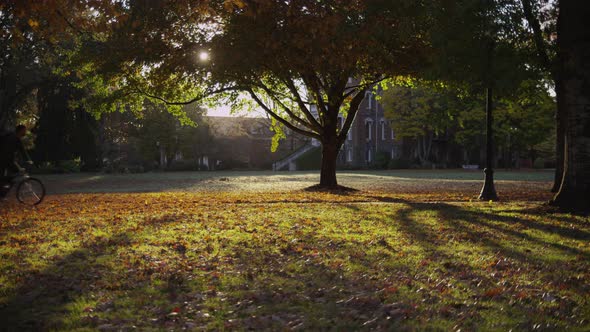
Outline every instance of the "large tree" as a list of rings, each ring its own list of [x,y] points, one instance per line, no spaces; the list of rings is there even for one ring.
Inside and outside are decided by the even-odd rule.
[[[563,105],[562,106],[564,93],[562,90],[563,86],[560,76],[560,68],[557,61],[555,37],[556,33],[556,20],[558,3],[544,0],[520,0],[528,27],[531,33],[531,39],[534,43],[536,52],[536,61],[539,67],[543,69],[551,78],[557,95],[557,106],[555,110],[556,134],[555,144],[556,166],[553,186],[551,192],[557,192],[562,182],[564,166],[564,159],[565,139],[567,119],[563,113],[565,109]]]
[[[88,7],[69,12],[78,19],[66,19],[71,25],[82,45],[78,56],[72,57],[72,63],[78,65],[86,88],[95,92],[95,99],[87,99],[101,111],[111,111],[118,108],[141,109],[145,96],[171,107],[172,112],[182,116],[181,105],[200,101],[239,103],[244,95],[269,114],[277,125],[316,139],[322,143],[321,187],[337,187],[336,172],[337,156],[366,91],[388,74],[412,75],[425,61],[426,11],[422,3],[410,0],[332,1],[301,0],[293,1],[220,0],[194,3],[190,1],[95,1],[86,3]],[[345,117],[342,127],[337,126],[339,113]]]
[[[590,7],[582,1],[572,0],[560,0],[557,28],[557,62],[562,88],[557,90],[558,100],[563,98],[559,105],[560,109],[559,113],[566,116],[566,126],[564,164],[564,172],[559,191],[553,200],[553,204],[566,209],[590,211],[590,60],[590,30],[587,25],[587,19],[590,15]]]

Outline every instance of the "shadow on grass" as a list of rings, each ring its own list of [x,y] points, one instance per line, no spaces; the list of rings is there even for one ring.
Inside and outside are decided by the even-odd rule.
[[[117,247],[129,245],[129,237],[125,234],[119,234],[103,240],[89,243],[82,247],[62,257],[55,257],[54,262],[41,271],[27,271],[26,275],[22,275],[22,285],[15,291],[15,295],[0,309],[0,317],[2,317],[2,326],[0,330],[7,331],[25,330],[30,331],[41,331],[59,328],[64,328],[59,321],[60,315],[66,311],[65,306],[82,296],[92,288],[94,284],[104,279],[109,272],[99,261],[100,256],[112,254]]]
[[[303,189],[304,192],[318,192],[327,193],[335,195],[347,195],[353,193],[359,192],[359,190],[353,188],[340,185],[338,185],[335,187],[328,187],[317,184]]]
[[[350,238],[344,230],[341,238],[319,234],[314,228],[295,239],[274,236],[254,242],[235,239],[229,233],[212,245],[193,250],[190,244],[159,245],[138,243],[142,238],[132,232],[123,232],[91,242],[61,258],[57,258],[44,270],[27,274],[14,295],[0,311],[2,330],[44,330],[80,328],[115,330],[139,328],[166,329],[228,329],[276,330],[293,328],[322,330],[385,329],[413,329],[417,326],[442,329],[456,325],[467,330],[494,327],[484,320],[490,312],[494,319],[508,315],[511,320],[497,322],[496,329],[532,329],[538,322],[557,323],[544,317],[558,317],[561,328],[568,324],[575,307],[571,301],[559,299],[559,309],[539,307],[536,293],[514,302],[515,285],[499,285],[500,279],[514,281],[509,274],[526,273],[537,282],[553,282],[547,275],[535,276],[536,271],[560,270],[565,260],[545,258],[541,249],[563,254],[566,261],[574,256],[589,259],[587,252],[545,238],[558,237],[579,241],[590,240],[589,232],[579,231],[574,234],[569,229],[528,218],[470,209],[451,204],[411,202],[399,199],[374,197],[398,208],[378,219],[379,226],[401,236],[405,243],[393,243],[387,236],[374,234],[366,243],[362,238]],[[139,222],[149,232],[171,232],[169,226],[187,216],[171,214],[147,218]],[[454,250],[458,243],[486,254],[482,263],[472,264]],[[137,246],[157,246],[151,255],[139,254]],[[361,205],[343,204],[356,212],[367,208]],[[569,285],[575,292],[584,285]],[[77,317],[68,318],[72,311],[80,312]],[[123,260],[122,250],[132,258]],[[525,250],[518,250],[514,246],[518,242]],[[513,272],[522,267],[523,272]]]
[[[226,256],[210,255],[205,265],[194,256],[187,256],[188,246],[163,244],[154,251],[160,255],[137,254],[132,260],[124,260],[125,253],[135,254],[141,245],[133,232],[123,232],[89,242],[61,257],[53,257],[51,263],[42,270],[30,270],[23,276],[13,296],[0,306],[0,331],[41,331],[86,328],[108,331],[143,329],[186,329],[191,330],[248,329],[252,330],[296,328],[304,325],[327,330],[336,326],[361,328],[363,322],[373,317],[372,310],[379,309],[380,300],[368,297],[355,297],[370,292],[370,285],[347,279],[341,268],[310,261],[311,256],[304,256],[295,243],[279,244],[275,247],[252,247],[248,244],[236,243],[236,250]],[[164,232],[187,215],[166,214],[144,219],[138,223],[146,227],[143,231]],[[353,318],[341,310],[345,307],[356,308],[358,315]],[[233,265],[224,273],[220,263],[226,259]],[[207,245],[202,253],[216,250]],[[314,241],[310,236],[301,241]],[[344,326],[339,320],[346,320]]]

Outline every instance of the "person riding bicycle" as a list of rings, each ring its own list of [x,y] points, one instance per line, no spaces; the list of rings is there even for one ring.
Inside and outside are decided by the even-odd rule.
[[[23,159],[28,161],[26,163],[32,163],[27,153],[21,140],[27,134],[27,128],[23,125],[18,125],[15,129],[14,133],[10,133],[0,138],[0,197],[4,196],[8,188],[10,188],[9,183],[15,174],[25,171],[17,162],[17,155],[20,154]]]

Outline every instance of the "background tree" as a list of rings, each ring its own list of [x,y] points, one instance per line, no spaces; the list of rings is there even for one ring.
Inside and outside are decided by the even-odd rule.
[[[74,86],[75,82],[73,78],[63,78],[52,74],[44,83],[39,86],[37,94],[38,118],[34,131],[36,136],[33,157],[37,163],[50,163],[54,166],[58,166],[62,162],[80,158],[80,169],[85,170],[95,170],[99,168],[101,161],[101,154],[98,141],[99,123],[92,115],[80,107],[75,106],[75,101],[83,97],[84,92]]]
[[[392,120],[391,124],[397,136],[417,139],[417,153],[422,162],[427,161],[423,152],[429,151],[434,135],[446,134],[451,142],[458,144],[467,152],[475,149],[480,150],[483,139],[482,128],[485,122],[485,111],[482,106],[483,100],[480,94],[470,94],[466,91],[444,86],[414,82],[408,85],[394,85],[384,91],[381,99],[388,118]],[[513,153],[526,154],[534,161],[539,151],[538,146],[548,140],[547,132],[552,132],[554,125],[551,118],[555,107],[555,102],[548,92],[543,81],[526,80],[512,94],[505,93],[503,97],[497,100],[495,110],[494,139],[498,148],[503,150],[504,163],[505,167],[510,167]],[[480,159],[465,162],[481,163]]]
[[[184,125],[173,115],[167,112],[165,108],[154,104],[148,101],[139,119],[135,120],[135,125],[131,131],[130,136],[137,139],[137,143],[143,159],[144,163],[157,162],[161,168],[165,169],[171,165],[177,155],[183,158],[187,158],[196,164],[197,159],[206,154],[207,150],[207,146],[211,139],[209,133],[207,124],[203,120],[202,116],[203,110],[195,105],[188,105],[184,107],[184,111],[195,125]]]
[[[389,87],[384,91],[381,99],[385,112],[385,116],[391,121],[391,125],[398,138],[410,138],[416,141],[415,152],[423,166],[432,161],[431,156],[433,141],[436,136],[444,134],[454,125],[457,111],[456,96],[441,87],[429,86],[415,82],[406,86],[389,83]]]
[[[555,124],[553,118],[556,106],[554,99],[550,96],[544,81],[538,81],[528,80],[523,82],[513,94],[505,96],[498,101],[495,134],[496,132],[496,141],[500,147],[506,150],[523,153],[527,155],[531,160],[531,165],[534,165],[536,158],[540,156],[540,145],[550,140],[554,136],[547,134],[555,131]],[[551,157],[554,157],[554,150],[551,150]]]
[[[13,129],[17,115],[17,109],[34,91],[42,81],[43,76],[47,70],[43,68],[40,61],[43,57],[44,46],[36,37],[32,30],[38,26],[36,21],[29,19],[24,11],[20,10],[15,2],[9,1],[0,3],[0,47],[3,51],[0,57],[0,132]]]
[[[520,0],[525,18],[531,33],[530,39],[534,42],[536,53],[536,65],[543,70],[552,81],[557,97],[557,104],[555,110],[556,133],[555,136],[555,150],[556,166],[553,186],[551,192],[557,192],[561,184],[563,176],[564,159],[565,139],[566,127],[567,123],[565,114],[559,113],[564,111],[564,107],[562,106],[564,93],[562,90],[563,86],[560,76],[559,67],[556,56],[556,22],[558,7],[558,1],[536,0]]]
[[[494,187],[492,166],[494,158],[493,129],[494,97],[513,90],[524,80],[535,74],[534,68],[526,63],[527,56],[530,51],[526,44],[527,39],[522,24],[522,12],[519,6],[508,0],[488,0],[482,1],[459,0],[451,2],[445,1],[440,3],[440,8],[434,11],[433,43],[435,52],[439,56],[435,61],[430,74],[437,79],[460,85],[472,91],[485,91],[486,119],[486,157],[485,180],[479,199],[496,201],[497,197]]]

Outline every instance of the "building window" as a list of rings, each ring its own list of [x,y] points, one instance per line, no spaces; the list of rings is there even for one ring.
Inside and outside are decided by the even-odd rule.
[[[394,135],[393,124],[392,126],[393,122],[394,121],[390,121],[390,126],[391,130],[390,128],[391,134],[391,140],[394,140]]]
[[[391,151],[391,157],[389,158],[394,159],[395,159],[395,148],[392,148]]]
[[[381,131],[381,139],[384,140],[386,139],[385,122],[386,121],[382,120],[380,121]]]
[[[348,162],[352,162],[353,161],[352,154],[352,149],[349,149],[347,152],[347,160]]]
[[[370,149],[367,149],[366,158],[367,163],[370,163],[372,160],[372,154]]]
[[[372,109],[372,92],[366,92],[365,95],[365,97],[367,100],[368,101],[367,106],[368,109]]]
[[[350,141],[352,141],[352,128],[353,127],[349,128],[347,135],[347,139]]]
[[[365,126],[366,140],[369,141],[372,139],[372,121],[369,119],[365,121]]]

